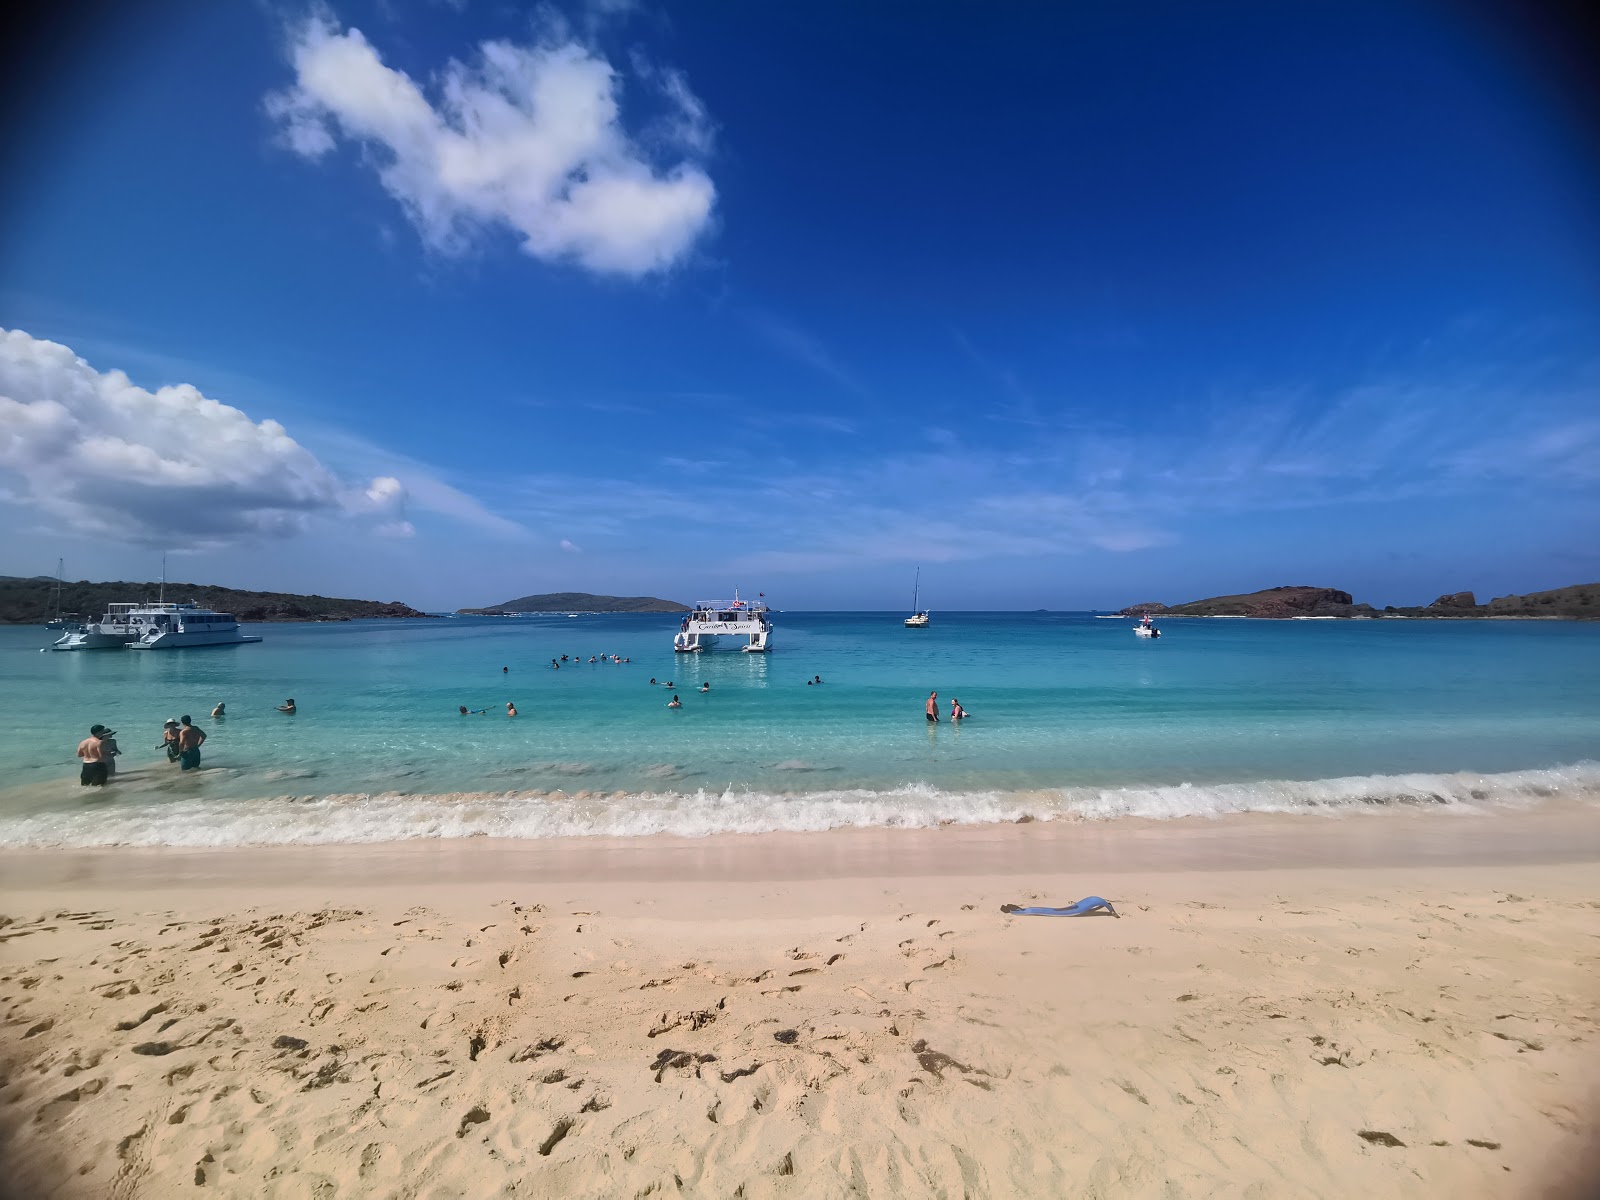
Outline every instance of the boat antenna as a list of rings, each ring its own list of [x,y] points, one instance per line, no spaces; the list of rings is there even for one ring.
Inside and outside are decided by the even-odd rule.
[[[163,556],[162,576],[160,594],[158,602],[164,603],[164,593],[167,570],[167,556],[164,551]]]

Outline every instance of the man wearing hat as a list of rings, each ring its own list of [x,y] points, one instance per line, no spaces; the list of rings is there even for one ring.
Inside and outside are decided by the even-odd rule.
[[[78,744],[76,755],[82,762],[80,786],[104,786],[108,776],[107,766],[102,757],[103,748],[100,738],[111,733],[104,725],[98,724],[91,727],[90,735]]]
[[[179,721],[175,718],[169,718],[164,722],[162,747],[166,753],[168,762],[172,763],[178,760],[180,752],[178,741]]]

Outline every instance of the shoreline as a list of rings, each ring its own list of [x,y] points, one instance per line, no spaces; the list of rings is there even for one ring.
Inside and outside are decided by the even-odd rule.
[[[404,879],[433,883],[596,880],[686,882],[707,879],[738,882],[879,878],[1022,876],[1066,870],[1137,873],[1562,864],[1600,861],[1600,814],[1579,802],[1550,802],[1531,810],[1488,810],[1447,814],[1424,810],[1285,814],[1247,813],[1165,819],[1123,817],[1105,821],[1039,821],[901,828],[883,826],[682,836],[664,832],[637,836],[415,838],[395,841],[223,846],[0,847],[0,877],[7,880],[7,893],[102,886],[160,889],[227,882],[252,887],[292,886],[335,871],[346,886]]]
[[[610,838],[673,837],[688,839],[847,831],[979,828],[1017,824],[1094,828],[1134,823],[1202,828],[1259,817],[1380,818],[1408,813],[1450,819],[1546,810],[1600,811],[1600,762],[1585,760],[1561,765],[1491,773],[1471,771],[1352,776],[1305,780],[1265,779],[1250,783],[1093,785],[971,790],[915,783],[880,790],[840,785],[791,791],[658,787],[640,791],[583,787],[449,792],[345,791],[300,795],[206,794],[204,772],[189,795],[172,796],[170,775],[138,767],[120,776],[114,792],[89,797],[66,783],[49,791],[31,783],[0,790],[13,812],[0,819],[0,852],[37,850],[369,845],[411,841],[591,841]]]

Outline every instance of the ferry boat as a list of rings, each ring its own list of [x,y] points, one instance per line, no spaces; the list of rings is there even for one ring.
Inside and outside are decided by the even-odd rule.
[[[233,615],[202,608],[193,602],[159,602],[139,604],[125,603],[108,605],[108,612],[97,622],[91,622],[66,634],[51,647],[56,650],[75,650],[121,648],[148,649],[172,649],[199,646],[242,644],[262,641],[261,637],[239,633],[239,623]]]
[[[743,638],[747,643],[739,648],[746,653],[769,651],[772,628],[769,608],[762,598],[755,602],[746,602],[740,599],[736,588],[734,600],[730,602],[697,602],[692,612],[683,618],[679,632],[674,636],[673,649],[679,653],[694,653],[715,647],[722,637]]]

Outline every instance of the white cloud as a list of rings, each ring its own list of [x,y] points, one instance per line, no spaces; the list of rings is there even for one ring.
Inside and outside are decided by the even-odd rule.
[[[716,189],[700,163],[709,148],[710,120],[679,72],[651,68],[648,80],[665,108],[654,140],[683,155],[682,160],[659,169],[621,125],[619,75],[604,57],[575,40],[553,38],[527,48],[502,41],[484,42],[473,65],[451,61],[444,67],[431,100],[410,76],[387,65],[358,29],[342,30],[326,16],[313,16],[294,33],[290,54],[295,73],[294,86],[267,97],[266,106],[289,148],[310,160],[325,156],[342,138],[377,151],[380,181],[402,206],[430,246],[446,253],[461,251],[480,230],[505,227],[517,234],[526,253],[545,261],[573,261],[595,272],[639,276],[680,263],[710,223]]]
[[[11,472],[23,485],[14,495],[81,532],[147,544],[195,549],[252,536],[297,533],[316,514],[356,513],[373,516],[391,534],[404,526],[405,489],[396,478],[378,478],[365,487],[348,487],[274,421],[254,422],[242,411],[209,398],[190,385],[167,386],[152,392],[134,385],[122,371],[99,372],[65,346],[15,330],[0,330],[0,468]]]
[[[569,553],[581,553],[581,547],[567,539],[561,539],[559,545],[562,550]]]
[[[376,527],[376,532],[387,537],[408,538],[415,535],[415,527],[403,517],[407,495],[405,488],[398,479],[392,476],[381,476],[373,480],[353,507],[358,507],[384,518]]]

